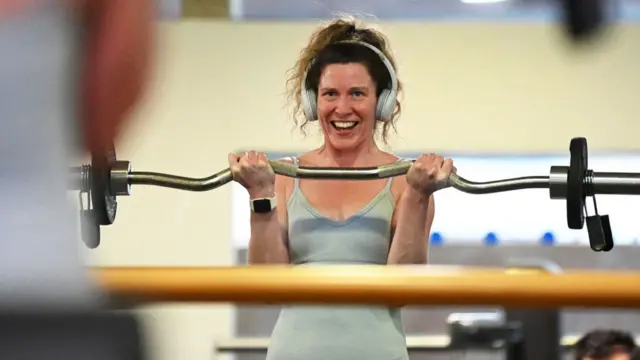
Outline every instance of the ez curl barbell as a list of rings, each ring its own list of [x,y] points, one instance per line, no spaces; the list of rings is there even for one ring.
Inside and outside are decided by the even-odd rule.
[[[586,220],[591,248],[595,251],[610,251],[614,245],[608,215],[599,215],[595,206],[595,214],[586,216],[586,197],[592,197],[595,204],[595,194],[622,195],[640,195],[640,173],[596,172],[588,169],[588,153],[586,138],[572,138],[570,145],[570,166],[551,166],[549,176],[530,176],[483,182],[470,181],[456,174],[452,174],[449,179],[452,188],[471,194],[486,194],[527,189],[549,189],[550,199],[566,199],[567,222],[569,229],[582,229]],[[231,169],[226,169],[205,178],[193,178],[161,173],[132,171],[130,162],[116,159],[115,149],[113,147],[104,158],[98,159],[92,156],[92,164],[107,164],[102,166],[83,165],[71,169],[72,188],[88,195],[89,208],[81,208],[84,231],[84,242],[93,249],[100,244],[100,226],[112,225],[115,220],[117,209],[117,196],[131,196],[131,186],[138,185],[157,186],[180,190],[200,192],[217,189],[233,180]],[[271,160],[270,163],[275,173],[284,176],[303,179],[317,179],[368,180],[388,178],[406,174],[414,160],[408,160],[388,165],[366,168],[329,168],[297,166],[286,162]]]

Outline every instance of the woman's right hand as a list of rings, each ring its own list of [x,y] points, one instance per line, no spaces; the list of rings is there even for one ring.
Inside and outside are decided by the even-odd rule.
[[[228,156],[228,161],[231,172],[233,176],[233,180],[239,183],[247,189],[251,198],[267,198],[275,196],[275,174],[265,154],[254,151],[250,151],[240,155],[230,153]]]

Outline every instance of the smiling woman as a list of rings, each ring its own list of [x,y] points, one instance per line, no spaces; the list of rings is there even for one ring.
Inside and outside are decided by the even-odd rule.
[[[434,214],[433,193],[448,186],[448,176],[455,171],[451,160],[432,154],[419,156],[404,177],[366,181],[294,179],[275,175],[265,154],[252,151],[241,155],[229,154],[229,164],[234,179],[248,190],[251,211],[248,261],[250,265],[283,263],[299,265],[346,264],[373,264],[377,265],[422,264],[427,263],[428,241]],[[376,30],[361,26],[351,19],[338,19],[316,31],[289,74],[288,84],[291,98],[295,106],[294,118],[303,114],[302,122],[295,121],[302,129],[311,122],[319,123],[324,136],[324,145],[289,160],[295,164],[313,167],[374,167],[391,164],[401,160],[398,156],[380,149],[375,140],[378,131],[385,142],[401,110],[397,97],[401,89],[386,37]],[[267,360],[339,360],[343,359],[408,360],[405,335],[399,308],[375,306],[326,307],[322,306],[289,306],[282,311],[272,334]]]
[[[293,118],[303,133],[306,126],[310,121],[318,120],[318,113],[314,107],[322,105],[325,113],[340,103],[336,101],[340,91],[349,93],[351,99],[357,99],[361,110],[373,103],[376,110],[385,110],[386,114],[377,114],[378,120],[386,120],[381,124],[376,122],[368,125],[370,130],[379,125],[383,141],[387,142],[390,129],[394,129],[401,110],[401,105],[397,98],[402,89],[402,84],[397,80],[395,62],[388,45],[388,41],[385,35],[371,28],[357,28],[355,21],[348,19],[339,19],[312,34],[309,45],[302,49],[299,59],[289,72],[289,77],[287,81],[289,97],[294,103]],[[330,123],[335,127],[355,127],[359,122],[351,122],[340,124]],[[380,108],[375,107],[376,99],[386,90],[385,101],[379,104]],[[337,109],[339,116],[346,104],[342,103],[343,109]],[[302,121],[299,120],[300,115],[304,115]]]

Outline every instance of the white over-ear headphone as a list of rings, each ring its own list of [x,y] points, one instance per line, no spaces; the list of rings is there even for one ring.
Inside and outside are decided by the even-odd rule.
[[[377,54],[389,72],[391,83],[386,85],[377,99],[376,114],[376,119],[382,121],[386,121],[390,120],[395,109],[398,90],[398,85],[395,71],[391,63],[383,53],[373,45],[360,41],[341,41],[337,43],[352,43],[367,47]],[[308,121],[314,121],[318,119],[317,110],[317,95],[315,89],[310,89],[306,88],[306,82],[307,74],[309,69],[307,69],[302,80],[301,95],[301,105],[305,116]]]

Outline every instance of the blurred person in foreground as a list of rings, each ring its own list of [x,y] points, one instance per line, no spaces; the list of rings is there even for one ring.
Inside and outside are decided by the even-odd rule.
[[[71,161],[77,159],[79,143],[85,152],[100,154],[115,140],[143,92],[150,70],[156,8],[152,0],[0,0],[0,198],[2,202],[0,213],[0,308],[15,307],[95,306],[97,292],[92,285],[81,256],[77,220],[78,214],[67,193]]]

